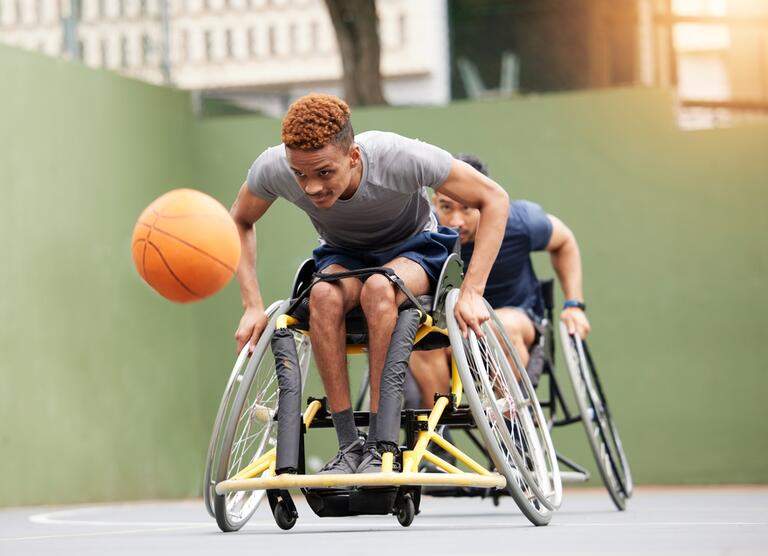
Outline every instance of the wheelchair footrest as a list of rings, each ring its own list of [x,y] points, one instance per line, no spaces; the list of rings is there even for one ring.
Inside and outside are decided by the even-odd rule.
[[[381,488],[351,489],[304,489],[306,501],[318,517],[339,517],[361,515],[387,515],[395,512],[399,489],[391,487]]]
[[[289,474],[247,479],[232,479],[218,483],[215,488],[217,494],[222,495],[229,492],[268,489],[312,488],[330,489],[335,488],[368,487],[388,487],[426,485],[445,485],[499,488],[506,488],[506,479],[497,473],[482,475],[471,473],[434,473],[391,472],[385,473],[330,475],[295,475]]]

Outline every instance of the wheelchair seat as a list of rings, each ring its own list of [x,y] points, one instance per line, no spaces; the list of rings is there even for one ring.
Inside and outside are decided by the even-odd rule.
[[[444,304],[444,298],[448,288],[458,286],[461,281],[461,262],[457,255],[451,255],[446,263],[431,295],[416,296],[416,300],[439,327],[444,319],[440,305]],[[290,316],[300,321],[292,327],[309,332],[309,296],[304,296],[298,304],[294,303],[312,283],[316,270],[313,259],[307,259],[302,263],[296,274],[292,291],[290,304],[293,308]],[[347,314],[345,322],[348,346],[365,346],[368,342],[368,332],[367,323],[361,307],[357,306]],[[450,342],[445,334],[431,332],[414,346],[414,350],[429,350],[449,346]],[[399,307],[400,312],[415,307],[414,302],[407,298]]]

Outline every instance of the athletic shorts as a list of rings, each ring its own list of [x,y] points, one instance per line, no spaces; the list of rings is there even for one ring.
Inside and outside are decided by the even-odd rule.
[[[333,264],[338,264],[349,270],[356,270],[369,267],[382,267],[396,258],[403,257],[414,261],[424,269],[434,286],[447,258],[454,250],[458,237],[457,232],[450,228],[439,226],[437,232],[424,231],[391,248],[384,250],[366,250],[346,249],[325,244],[313,250],[313,258],[317,269],[322,270]]]

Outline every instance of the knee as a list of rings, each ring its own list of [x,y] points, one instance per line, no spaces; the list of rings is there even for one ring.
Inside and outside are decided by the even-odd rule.
[[[394,287],[388,279],[380,275],[371,275],[365,282],[362,289],[360,297],[360,303],[366,315],[374,315],[395,309],[395,294]]]
[[[322,282],[315,285],[311,290],[309,299],[310,307],[310,318],[311,322],[318,322],[322,320],[338,320],[343,318],[343,299],[341,291],[337,286],[326,282]]]
[[[524,337],[523,332],[519,327],[513,326],[507,326],[506,329],[507,334],[512,343],[519,349],[526,346]]]

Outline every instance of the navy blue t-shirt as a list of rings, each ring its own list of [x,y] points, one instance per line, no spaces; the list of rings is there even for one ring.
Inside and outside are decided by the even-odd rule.
[[[552,224],[543,209],[538,205],[530,201],[520,200],[510,203],[510,211],[501,247],[498,256],[491,269],[487,283],[484,296],[493,308],[504,307],[517,307],[530,310],[539,317],[544,317],[544,307],[536,277],[529,253],[545,249],[550,240],[552,232]],[[462,244],[461,255],[466,269],[474,249],[474,243]]]

